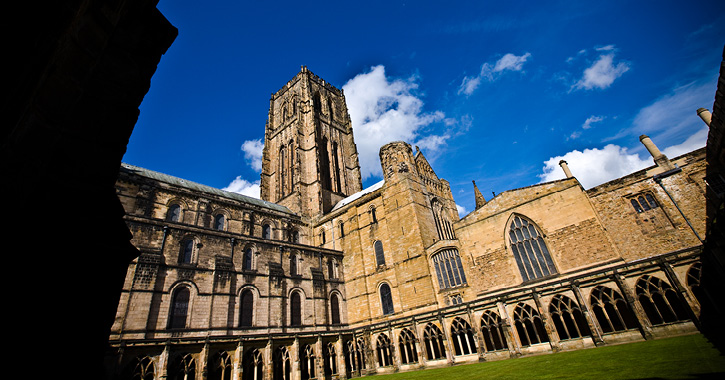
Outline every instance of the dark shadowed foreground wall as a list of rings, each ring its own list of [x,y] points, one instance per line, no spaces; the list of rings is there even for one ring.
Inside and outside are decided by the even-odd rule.
[[[6,281],[11,281],[4,304],[6,325],[10,331],[7,342],[11,360],[25,378],[40,378],[55,374],[67,374],[73,377],[101,378],[101,362],[127,264],[138,252],[129,244],[130,234],[122,219],[123,210],[115,194],[114,185],[126,146],[139,114],[139,106],[150,86],[150,80],[162,56],[177,36],[177,31],[156,8],[157,1],[116,1],[70,0],[66,1],[24,2],[19,12],[8,13],[4,47],[3,98],[0,115],[0,169],[2,173],[3,211],[8,239],[3,246]]]

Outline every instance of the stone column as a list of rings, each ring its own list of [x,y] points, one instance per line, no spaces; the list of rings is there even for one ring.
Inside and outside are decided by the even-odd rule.
[[[439,312],[438,318],[440,325],[441,323],[441,328],[446,339],[445,347],[447,347],[446,357],[448,365],[452,365],[455,361],[455,353],[449,327],[448,329],[441,315]]]
[[[291,347],[290,358],[291,364],[290,362],[291,368],[291,380],[301,380],[301,370],[299,354],[299,340],[296,335],[294,341]]]
[[[415,340],[416,348],[418,355],[418,361],[421,367],[425,367],[427,362],[427,354],[426,356],[427,348],[423,342],[422,335],[418,328],[417,321],[413,318],[413,331],[415,335]]]
[[[510,317],[506,308],[505,302],[502,298],[497,301],[497,307],[501,318],[503,322],[504,338],[506,339],[509,352],[511,357],[516,357],[521,355],[521,349],[520,340],[517,333],[515,328],[513,328]]]
[[[636,300],[634,294],[624,281],[619,273],[615,271],[613,277],[621,293],[632,311],[637,318],[641,333],[644,339],[649,340],[653,339],[652,326],[646,314],[640,304]]]
[[[587,323],[589,328],[591,332],[591,336],[595,345],[598,346],[605,344],[602,336],[602,332],[597,320],[594,318],[588,303],[584,299],[578,286],[578,282],[574,281],[570,286],[573,292]]]
[[[159,379],[167,379],[168,375],[169,349],[170,351],[168,341],[159,357]]]
[[[344,347],[344,343],[342,335],[338,334],[338,338],[335,343],[336,351],[336,358],[338,366],[337,365],[338,370],[337,370],[340,380],[347,380],[347,370],[345,360]]]
[[[573,176],[572,172],[570,170],[566,161],[564,160],[560,160],[559,164],[566,176],[566,178],[572,178]]]
[[[324,378],[325,374],[325,364],[324,362],[325,358],[324,351],[324,347],[322,342],[321,335],[318,335],[315,345],[315,352],[316,350],[315,359],[315,378]]]
[[[208,378],[208,364],[209,348],[209,344],[210,343],[206,342],[203,347],[200,353],[199,358],[198,369],[201,374],[203,380]]]
[[[485,361],[484,353],[485,349],[485,346],[483,342],[483,338],[482,333],[480,327],[480,321],[475,321],[474,316],[469,306],[467,305],[466,309],[470,324],[475,333],[475,339],[474,344],[476,345],[476,349],[479,357],[479,361]]]
[[[232,380],[241,380],[243,375],[243,357],[244,349],[242,340],[240,339],[236,348],[233,360],[232,373]]]
[[[264,350],[263,348],[263,353],[265,360],[265,366],[264,377],[263,375],[264,380],[272,380],[274,376],[274,367],[273,341],[270,335]]]
[[[532,291],[532,295],[547,334],[549,337],[549,343],[553,351],[556,352],[560,351],[560,345],[559,343],[560,339],[551,320],[550,316],[548,312],[543,306],[541,302],[538,294],[535,289]]]

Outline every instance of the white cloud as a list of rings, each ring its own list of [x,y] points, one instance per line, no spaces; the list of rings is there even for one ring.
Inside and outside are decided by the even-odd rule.
[[[456,205],[457,210],[460,218],[468,214],[467,209],[466,211],[465,207],[461,206],[457,204]]]
[[[683,143],[676,145],[671,146],[664,149],[661,151],[669,158],[673,158],[678,156],[692,151],[704,147],[706,144],[709,130],[710,129],[703,124],[703,127],[697,132],[686,139]]]
[[[590,90],[596,88],[605,89],[611,86],[614,81],[630,69],[629,63],[621,62],[614,64],[614,53],[600,55],[592,65],[584,70],[582,77],[571,89],[581,89]],[[612,51],[610,49],[602,51]]]
[[[560,160],[565,160],[573,175],[577,178],[584,188],[590,188],[611,180],[644,168],[654,163],[649,157],[643,160],[636,154],[629,154],[627,149],[610,143],[601,149],[586,149],[582,151],[574,150],[562,156],[553,157],[544,162],[543,174],[538,175],[543,182],[566,178],[559,164]]]
[[[585,121],[582,126],[583,129],[589,129],[591,128],[593,123],[601,122],[604,118],[605,117],[591,115],[593,116],[588,117]]]
[[[479,86],[482,80],[494,81],[499,78],[502,73],[506,71],[523,71],[523,65],[527,60],[532,55],[528,52],[520,56],[509,53],[506,54],[493,64],[487,62],[482,65],[480,73],[476,76],[465,76],[459,88],[458,93],[459,94],[471,95]]]
[[[379,148],[387,143],[400,140],[429,149],[426,154],[434,154],[445,145],[448,135],[423,134],[422,128],[441,121],[450,122],[441,111],[425,112],[423,108],[423,102],[415,93],[418,87],[415,77],[404,79],[390,79],[386,76],[384,65],[374,66],[369,72],[359,74],[347,82],[343,87],[353,127],[355,141],[358,149],[362,180],[375,176],[383,176],[379,161]]]
[[[244,157],[248,164],[257,172],[261,172],[262,168],[262,154],[264,146],[260,138],[256,140],[248,140],[243,143],[241,149],[244,153]]]
[[[701,83],[694,82],[675,88],[668,94],[661,97],[649,105],[641,109],[635,117],[630,129],[631,133],[650,135],[657,144],[669,141],[674,137],[682,139],[694,130],[699,130],[704,124],[696,114],[696,110],[701,107],[710,108],[713,103],[713,94],[716,89],[717,78],[706,80]]]
[[[238,176],[226,187],[222,188],[222,190],[237,193],[259,199],[261,196],[260,181],[250,182]]]

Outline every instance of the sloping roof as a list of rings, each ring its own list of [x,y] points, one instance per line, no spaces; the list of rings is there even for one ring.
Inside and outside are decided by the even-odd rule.
[[[281,212],[292,214],[292,212],[286,207],[270,202],[240,194],[223,190],[200,184],[162,173],[124,163],[121,163],[120,171],[145,177],[162,182],[196,191],[228,198],[261,207]]]
[[[351,203],[357,199],[360,198],[366,194],[371,193],[381,188],[384,184],[384,180],[382,180],[369,187],[351,195],[343,199],[336,204],[331,211],[334,211],[339,209],[346,205]]]

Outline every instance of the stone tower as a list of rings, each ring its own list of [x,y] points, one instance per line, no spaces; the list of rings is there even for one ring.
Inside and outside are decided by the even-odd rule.
[[[261,196],[263,200],[274,202],[287,207],[294,212],[310,218],[318,216],[328,211],[340,200],[361,190],[362,186],[357,150],[354,141],[351,123],[343,92],[318,77],[303,66],[300,72],[282,88],[271,96],[269,113],[266,125],[261,178]]]

